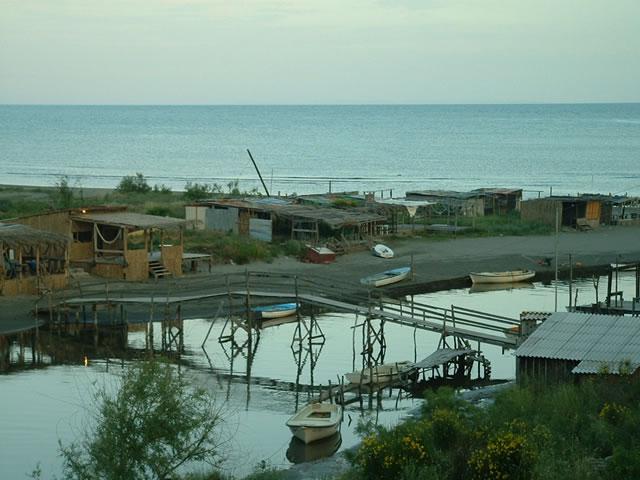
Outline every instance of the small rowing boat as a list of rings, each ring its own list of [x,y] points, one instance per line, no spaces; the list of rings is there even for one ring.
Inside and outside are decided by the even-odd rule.
[[[482,283],[509,283],[525,281],[535,277],[535,272],[530,270],[513,270],[515,271],[493,272],[485,272],[469,273],[473,284]]]
[[[408,277],[411,271],[411,267],[401,267],[365,277],[360,280],[361,284],[373,287],[378,287],[387,285],[401,281]]]
[[[408,361],[400,361],[398,362],[388,363],[375,366],[354,372],[345,374],[345,378],[352,384],[362,384],[366,385],[371,384],[377,384],[386,383],[403,378],[411,370],[412,362]]]
[[[289,419],[286,423],[294,436],[306,444],[334,435],[338,431],[338,427],[342,419],[342,407],[336,404],[322,403],[312,403],[305,406]]]
[[[393,250],[387,246],[382,244],[376,244],[372,249],[372,254],[375,256],[386,259],[393,258],[394,254]]]
[[[252,311],[259,315],[263,319],[269,319],[285,317],[293,314],[298,310],[299,305],[295,303],[285,303],[281,304],[278,304],[266,306],[253,307]]]

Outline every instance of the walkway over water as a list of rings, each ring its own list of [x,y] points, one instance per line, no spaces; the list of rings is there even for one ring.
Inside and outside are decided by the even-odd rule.
[[[81,307],[106,308],[136,306],[159,310],[163,307],[188,305],[192,303],[207,304],[210,317],[216,306],[222,308],[226,303],[230,312],[233,301],[242,305],[236,305],[234,310],[245,313],[251,311],[251,306],[288,300],[333,311],[353,313],[367,318],[378,319],[416,329],[430,331],[506,348],[513,348],[516,344],[516,336],[509,334],[521,323],[517,319],[455,306],[444,308],[417,302],[412,297],[400,299],[383,298],[384,289],[369,290],[359,285],[340,285],[329,279],[308,279],[295,276],[257,272],[247,272],[243,275],[231,275],[220,277],[202,277],[185,282],[144,284],[135,288],[117,288],[108,284],[94,284],[92,288],[80,288],[71,297],[57,298],[51,303],[55,312],[77,312]]]

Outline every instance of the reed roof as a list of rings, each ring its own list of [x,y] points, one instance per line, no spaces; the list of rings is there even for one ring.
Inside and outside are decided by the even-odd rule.
[[[124,211],[116,212],[89,212],[82,214],[72,216],[72,220],[84,222],[115,226],[123,228],[142,230],[150,228],[165,229],[177,229],[186,224],[186,221],[178,218],[157,216]]]
[[[26,225],[5,223],[0,223],[0,243],[15,249],[25,247],[33,247],[41,245],[54,246],[59,246],[66,247],[70,240],[65,236],[33,228]]]

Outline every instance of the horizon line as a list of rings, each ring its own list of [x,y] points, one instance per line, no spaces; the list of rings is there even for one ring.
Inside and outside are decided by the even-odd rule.
[[[640,104],[640,100],[635,101],[588,101],[566,102],[472,102],[466,103],[460,102],[444,103],[389,103],[383,102],[361,103],[0,103],[2,107],[128,107],[241,107],[343,107],[390,106],[474,106],[539,105],[629,105]]]

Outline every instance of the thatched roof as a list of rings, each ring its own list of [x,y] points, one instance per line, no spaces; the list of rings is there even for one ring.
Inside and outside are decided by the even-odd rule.
[[[142,214],[123,211],[118,212],[89,212],[85,214],[76,215],[72,216],[72,220],[77,221],[108,225],[131,229],[142,230],[151,228],[164,229],[176,229],[185,224],[185,220],[176,218]]]
[[[374,222],[386,222],[386,216],[360,208],[341,209],[332,207],[322,207],[307,205],[294,204],[281,199],[268,197],[260,200],[227,199],[213,200],[206,200],[192,204],[192,206],[212,206],[229,207],[270,213],[284,218],[291,219],[324,223],[334,230],[349,226],[356,226]]]
[[[16,224],[0,223],[0,243],[15,249],[23,247],[43,246],[42,245],[66,246],[69,242],[68,237],[53,233],[35,229],[26,225]]]

